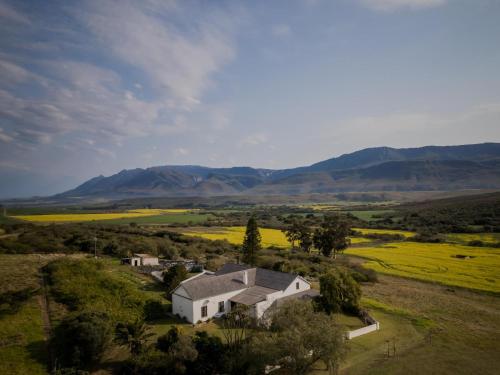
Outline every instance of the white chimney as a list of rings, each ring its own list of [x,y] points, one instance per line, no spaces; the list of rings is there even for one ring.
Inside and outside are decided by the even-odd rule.
[[[248,285],[248,274],[246,270],[244,271],[243,272],[243,283],[246,285]]]

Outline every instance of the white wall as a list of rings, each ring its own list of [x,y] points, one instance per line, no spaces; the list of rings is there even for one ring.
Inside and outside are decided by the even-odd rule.
[[[192,323],[196,323],[199,321],[205,321],[213,317],[218,311],[218,303],[223,300],[225,304],[225,311],[228,312],[230,311],[230,303],[229,299],[234,296],[242,292],[246,288],[242,288],[242,289],[219,295],[201,299],[193,302],[193,318]],[[201,318],[201,307],[207,305],[207,317]]]
[[[346,332],[346,337],[347,339],[351,339],[374,331],[379,330],[379,324],[377,321],[376,323],[359,329],[351,331]]]
[[[193,322],[193,304],[191,299],[187,295],[184,289],[181,286],[176,289],[172,295],[172,313],[181,317],[185,319],[190,322]]]
[[[141,258],[142,260],[142,264],[143,266],[150,265],[154,266],[155,265],[159,265],[159,261],[157,257],[149,257],[147,258]]]
[[[310,284],[301,277],[297,276],[293,282],[284,291],[280,291],[267,295],[267,300],[263,301],[256,304],[256,317],[260,319],[267,309],[271,306],[273,302],[284,297],[308,290],[310,289]],[[297,289],[296,283],[299,282],[299,289]]]

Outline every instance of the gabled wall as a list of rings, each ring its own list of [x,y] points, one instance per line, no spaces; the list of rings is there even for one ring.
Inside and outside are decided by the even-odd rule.
[[[172,311],[174,315],[178,315],[183,318],[190,322],[193,322],[193,302],[183,287],[180,286],[176,289],[175,289],[172,295]]]

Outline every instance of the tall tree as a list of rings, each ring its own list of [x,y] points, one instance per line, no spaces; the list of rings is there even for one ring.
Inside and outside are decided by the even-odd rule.
[[[282,231],[285,235],[287,239],[291,244],[293,249],[295,246],[295,242],[300,240],[301,228],[301,223],[300,219],[296,217],[292,217],[291,219],[290,217],[290,224],[284,229]]]
[[[333,253],[334,260],[336,258],[337,254],[347,248],[350,244],[349,234],[350,230],[348,222],[342,219],[338,214],[334,216],[325,216],[319,228],[316,229],[313,236],[314,246],[325,256],[331,257]]]
[[[349,273],[342,271],[337,271],[324,274],[320,278],[320,289],[321,295],[318,300],[320,308],[328,314],[344,311],[344,312],[355,313],[359,308],[359,300],[361,296],[361,290],[359,286]]]
[[[181,264],[178,264],[171,267],[165,272],[163,274],[163,283],[167,289],[167,295],[170,297],[171,292],[179,285],[179,283],[186,279],[188,275],[188,273],[185,266]]]
[[[243,258],[243,262],[251,265],[255,265],[257,257],[257,253],[261,248],[261,237],[255,217],[251,216],[247,223],[246,231],[244,239],[242,246]]]

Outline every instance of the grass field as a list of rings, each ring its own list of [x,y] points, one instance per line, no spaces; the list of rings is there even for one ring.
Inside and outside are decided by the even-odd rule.
[[[363,257],[370,260],[363,265],[382,273],[442,283],[449,285],[500,293],[500,253],[499,249],[483,247],[474,247],[443,243],[437,244],[406,242],[381,245],[380,247],[350,248],[344,253]]]
[[[360,228],[352,228],[353,230],[361,232],[363,235],[370,234],[383,234],[396,235],[400,235],[406,238],[414,237],[413,236],[417,233],[408,231],[400,230],[382,229]]]
[[[0,311],[0,374],[19,375],[32,374],[36,375],[47,374],[47,355],[41,308],[39,302],[38,288],[40,287],[39,268],[55,257],[50,256],[28,255],[0,255],[0,293],[19,291],[28,288],[35,293],[22,303],[19,309],[9,310],[2,305]]]
[[[18,219],[31,222],[42,223],[65,222],[76,222],[97,221],[119,219],[134,219],[134,221],[138,220],[139,218],[150,217],[161,215],[180,215],[188,213],[193,210],[181,209],[137,209],[121,212],[99,213],[84,213],[62,214],[48,214],[26,215],[12,216],[12,218]]]
[[[471,241],[481,241],[484,243],[500,243],[500,233],[450,233],[446,235],[446,241],[451,242],[465,244]]]
[[[351,211],[347,211],[358,218],[362,220],[369,221],[375,221],[380,219],[378,218],[373,216],[377,216],[389,213],[393,213],[395,211],[391,210],[355,210]]]

